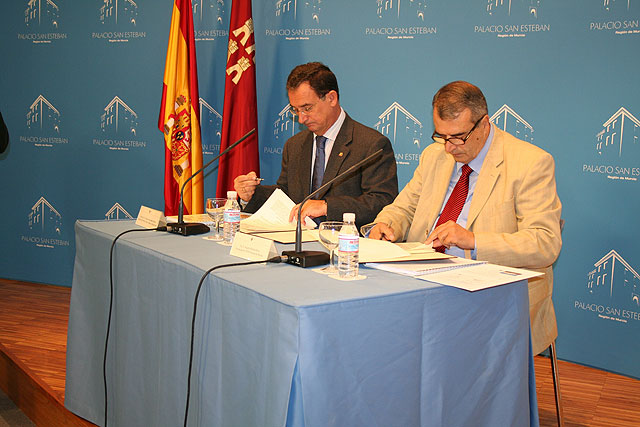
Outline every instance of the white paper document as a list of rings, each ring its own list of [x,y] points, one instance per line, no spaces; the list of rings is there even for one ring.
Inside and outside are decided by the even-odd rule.
[[[296,229],[296,221],[289,222],[289,215],[295,204],[282,190],[276,189],[258,211],[250,217],[240,221],[240,231],[248,233],[270,231],[287,231]],[[315,222],[308,217],[303,219],[303,228],[316,228]]]
[[[475,291],[502,285],[543,275],[543,273],[522,269],[486,263],[476,265],[472,265],[466,268],[459,268],[418,276],[415,278],[435,282],[443,285],[455,287],[469,291]]]
[[[361,237],[359,240],[359,263],[366,263],[375,261],[382,262],[410,255],[409,252],[397,245],[388,241],[380,240],[375,240]]]
[[[436,250],[432,246],[432,244],[427,245],[427,244],[420,242],[403,242],[399,243],[394,243],[411,254],[433,253]]]
[[[425,260],[418,261],[396,262],[372,263],[366,265],[374,268],[408,276],[417,276],[461,268],[479,264],[483,264],[487,262],[455,257],[443,259]]]
[[[506,284],[539,276],[543,274],[535,271],[492,264],[486,262],[456,257],[451,257],[447,259],[441,259],[403,262],[370,262],[365,265],[374,268],[441,284],[471,291],[479,290]]]

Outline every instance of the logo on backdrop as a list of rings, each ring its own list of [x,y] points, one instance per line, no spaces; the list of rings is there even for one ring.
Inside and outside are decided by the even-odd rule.
[[[20,40],[27,40],[37,44],[50,44],[54,41],[67,38],[67,34],[59,31],[60,19],[61,15],[59,7],[59,0],[27,0],[24,12],[24,17],[25,27],[32,32],[18,33],[16,37]]]
[[[110,210],[105,213],[105,219],[108,220],[131,219],[133,218],[120,204],[116,202],[110,209]]]
[[[423,123],[398,102],[394,101],[380,114],[379,114],[373,127],[388,138],[392,144],[396,160],[397,167],[398,181],[401,186],[408,182],[413,174],[419,162],[420,155],[422,151],[432,140],[425,141],[423,134]]]
[[[226,21],[225,16],[227,13],[224,0],[192,0],[192,5],[194,24],[194,34],[196,42],[205,40],[210,41],[214,40],[218,37],[228,37],[228,30],[223,28]]]
[[[115,96],[106,106],[103,113],[100,118],[101,138],[93,138],[93,145],[106,147],[110,150],[118,150],[127,151],[131,149],[146,147],[146,142],[136,139],[136,131],[138,124],[138,116],[136,112],[119,97]]]
[[[500,38],[523,38],[538,33],[550,32],[551,28],[550,24],[543,23],[542,6],[543,0],[482,0],[488,19],[485,23],[479,23],[473,27],[475,33],[490,35]]]
[[[26,128],[28,135],[22,135],[18,137],[20,141],[32,144],[37,147],[47,148],[51,148],[55,146],[68,143],[68,138],[60,136],[61,115],[59,110],[41,94],[40,94],[29,107],[26,116]]]
[[[640,276],[632,266],[615,250],[612,250],[594,264],[594,269],[588,272],[584,294],[583,298],[574,300],[574,309],[590,313],[597,318],[622,323],[628,323],[634,321],[640,321]]]
[[[638,19],[637,10],[635,7],[640,0],[599,0],[601,10],[598,17],[588,23],[589,31],[596,31],[608,33],[612,33],[616,35],[640,35],[640,19]]]
[[[222,116],[208,103],[203,98],[199,98],[200,104],[201,137],[203,154],[217,154],[220,149],[221,132],[222,122]]]
[[[625,108],[621,107],[607,120],[602,125],[602,129],[596,134],[593,143],[593,150],[594,162],[582,166],[583,173],[592,174],[597,174],[610,180],[627,181],[637,182],[640,175],[640,168],[637,161],[640,157],[640,121]]]
[[[534,130],[532,126],[510,107],[505,104],[500,108],[489,119],[499,128],[522,140],[533,143],[533,136]]]
[[[264,145],[263,150],[264,154],[278,155],[282,155],[282,149],[286,140],[294,135],[301,130],[304,126],[299,125],[295,115],[291,112],[291,105],[287,103],[278,114],[278,118],[273,123],[273,135],[274,145],[270,146]]]
[[[418,164],[421,151],[427,145],[423,143],[423,124],[405,108],[397,102],[393,102],[385,111],[378,116],[378,120],[373,127],[384,135],[389,138],[393,146],[397,165],[411,165],[412,172]]]
[[[382,25],[367,27],[363,29],[366,36],[380,36],[390,39],[412,39],[423,36],[434,35],[437,33],[437,26],[433,25],[424,25],[427,8],[427,1],[423,0],[411,1],[407,4],[400,1],[376,0],[376,11],[377,19]]]
[[[619,10],[626,11],[630,10],[631,0],[598,0],[602,5],[603,10],[609,12]]]
[[[132,0],[102,0],[102,5],[99,7],[97,15],[100,28],[92,33],[90,38],[104,40],[110,43],[128,43],[131,39],[146,38],[146,32],[142,31],[137,31],[139,9],[136,1]]]
[[[279,25],[265,29],[265,36],[276,37],[280,37],[288,41],[299,40],[308,40],[331,35],[331,28],[321,27],[323,23],[322,18],[323,0],[272,0],[274,5],[273,12],[276,19],[276,24],[279,20]]]
[[[38,201],[32,206],[28,217],[29,235],[21,235],[21,241],[32,244],[37,247],[52,248],[65,246],[69,246],[69,241],[60,238],[62,231],[63,222],[61,214],[44,197],[40,197]]]

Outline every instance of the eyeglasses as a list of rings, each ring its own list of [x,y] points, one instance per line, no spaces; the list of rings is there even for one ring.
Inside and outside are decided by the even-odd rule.
[[[307,115],[307,116],[311,114],[314,108],[320,101],[320,100],[324,100],[325,96],[326,95],[324,95],[319,98],[319,100],[312,104],[309,104],[298,108],[291,106],[290,110],[294,116],[297,116],[302,114]]]
[[[437,143],[444,144],[447,142],[449,142],[454,145],[462,145],[466,143],[470,136],[480,123],[485,116],[484,115],[479,119],[478,119],[470,131],[463,137],[457,136],[445,137],[439,134],[434,131],[432,135],[432,140]]]

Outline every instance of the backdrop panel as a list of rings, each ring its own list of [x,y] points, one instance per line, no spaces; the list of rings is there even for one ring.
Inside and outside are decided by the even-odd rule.
[[[554,154],[558,186],[565,222],[563,250],[556,265],[554,298],[560,334],[557,352],[563,358],[640,378],[636,354],[640,351],[640,255],[635,245],[640,239],[637,223],[640,165],[640,87],[637,76],[640,63],[640,0],[351,0],[266,0],[253,2],[255,32],[261,172],[268,183],[278,178],[283,143],[300,128],[290,115],[284,83],[292,66],[315,59],[327,63],[338,76],[341,104],[352,117],[388,135],[395,150],[401,187],[409,180],[433,130],[430,105],[432,94],[449,81],[463,79],[475,83],[484,90],[495,125]],[[73,223],[78,219],[118,219],[135,217],[141,204],[163,209],[163,137],[156,128],[172,0],[56,0],[48,2],[13,0],[3,5],[0,17],[0,53],[4,59],[0,79],[0,107],[11,134],[10,148],[0,156],[2,238],[0,242],[0,276],[70,286],[74,253]],[[204,162],[218,154],[231,1],[193,0],[199,75]],[[216,169],[205,179],[205,196],[215,194]]]

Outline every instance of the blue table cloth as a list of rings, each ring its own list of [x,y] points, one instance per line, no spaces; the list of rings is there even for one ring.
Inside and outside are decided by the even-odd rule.
[[[261,264],[216,270],[205,281],[199,299],[190,403],[189,426],[525,426],[538,424],[533,365],[530,349],[527,287],[525,281],[473,293],[368,268],[360,269],[366,280],[348,282],[335,280],[313,271],[284,264]],[[109,426],[182,426],[185,405],[191,320],[196,287],[203,272],[215,265],[243,261],[229,255],[229,248],[196,236],[185,237],[153,231],[127,234],[117,241],[114,253],[114,301],[107,367]],[[80,221],[76,223],[76,252],[69,319],[65,406],[78,415],[100,425],[104,417],[102,366],[109,299],[109,250],[114,237],[122,231],[136,227],[132,221]]]

